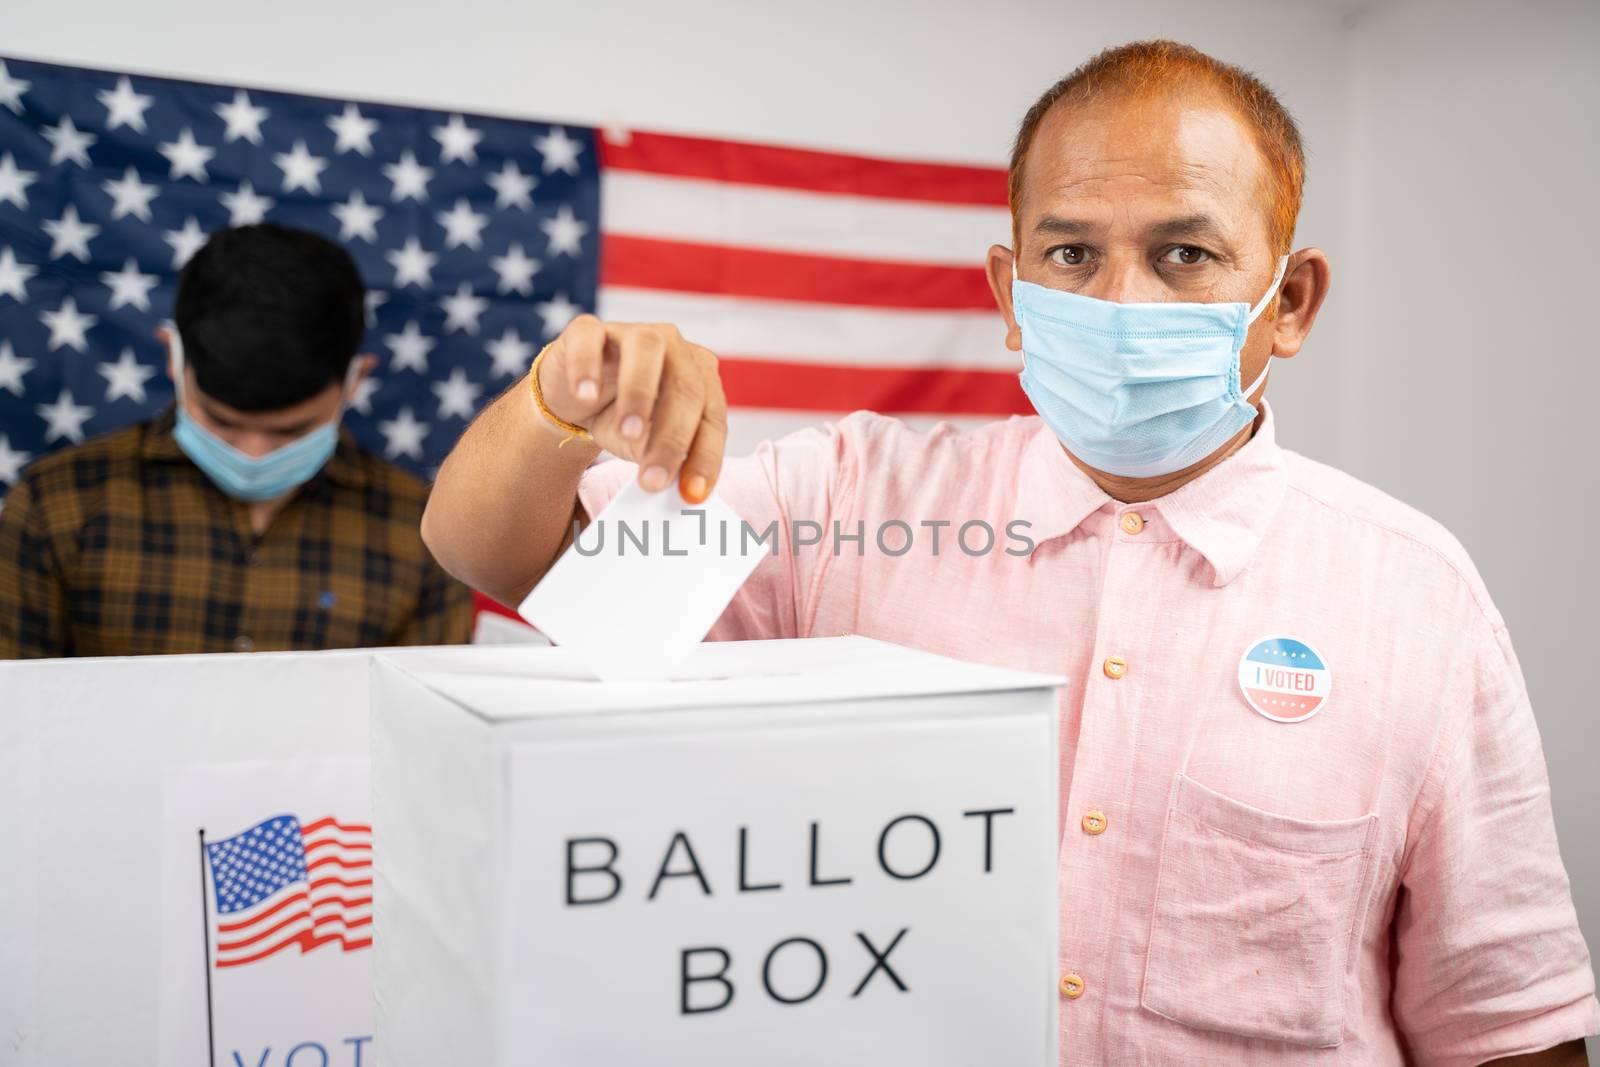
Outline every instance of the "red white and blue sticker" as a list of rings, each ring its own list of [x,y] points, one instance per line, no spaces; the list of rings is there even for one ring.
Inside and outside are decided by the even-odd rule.
[[[1275,722],[1296,723],[1311,718],[1325,705],[1331,690],[1332,672],[1323,658],[1312,646],[1296,638],[1284,636],[1262,638],[1247,649],[1239,662],[1238,679],[1244,698],[1255,711]]]

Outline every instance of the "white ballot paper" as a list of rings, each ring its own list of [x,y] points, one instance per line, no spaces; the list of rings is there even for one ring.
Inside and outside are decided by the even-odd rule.
[[[697,646],[759,561],[763,544],[742,536],[740,516],[715,495],[699,506],[685,502],[675,487],[651,494],[631,480],[578,537],[518,608],[520,615],[605,682],[666,679]]]

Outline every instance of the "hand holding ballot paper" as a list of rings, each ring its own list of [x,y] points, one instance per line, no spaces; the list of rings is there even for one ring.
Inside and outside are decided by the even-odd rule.
[[[640,464],[640,485],[656,492],[678,479],[686,499],[699,503],[711,489],[721,464],[726,432],[726,403],[717,370],[716,358],[709,349],[686,340],[674,326],[604,323],[591,316],[580,316],[550,345],[540,360],[539,390],[550,415],[584,426],[602,448]]]
[[[483,413],[463,446],[447,458],[423,524],[423,537],[446,568],[477,575],[478,588],[506,604],[518,605],[570,541],[572,520],[587,518],[576,507],[578,478],[601,449],[638,464],[640,486],[655,493],[676,482],[686,503],[699,504],[709,496],[720,472],[726,435],[726,404],[713,355],[669,326],[604,323],[586,314],[577,318],[536,358],[538,390],[521,382]],[[439,515],[456,513],[468,508],[476,515],[470,526],[440,525]],[[568,426],[582,427],[586,434],[575,438]]]

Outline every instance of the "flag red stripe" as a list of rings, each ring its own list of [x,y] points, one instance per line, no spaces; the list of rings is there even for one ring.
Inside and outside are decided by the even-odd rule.
[[[218,958],[216,964],[218,969],[252,963],[272,955],[289,947],[301,944],[304,940],[304,930],[264,948],[248,956],[225,959]]]
[[[301,891],[284,898],[276,904],[250,919],[238,922],[225,923],[219,922],[217,928],[219,935],[258,926],[263,920],[289,906],[307,900],[307,892]],[[312,908],[325,907],[332,902],[352,909],[372,903],[372,896],[350,898],[329,895],[317,897],[311,904]],[[356,883],[345,883],[329,878],[314,884],[318,887],[332,882],[353,888],[370,887],[371,879]]]
[[[347,832],[360,833],[371,833],[371,824],[341,824],[331,817],[325,817],[312,823],[302,825],[302,834],[307,835],[327,827],[332,826]]]
[[[722,356],[720,363],[721,376],[730,406],[806,411],[843,412],[864,409],[896,414],[1004,415],[1033,413],[1014,372],[938,367],[875,367],[774,361]]]
[[[335,865],[348,870],[361,870],[370,869],[372,862],[370,858],[349,862],[343,860],[335,856],[324,856],[307,864],[308,872],[330,865]]]
[[[310,889],[314,891],[326,885],[336,884],[349,888],[357,888],[368,887],[372,885],[372,878],[347,880],[333,876],[326,876],[310,882]]]
[[[284,916],[271,926],[251,936],[232,941],[223,941],[219,938],[217,949],[219,953],[248,947],[309,916],[309,907],[300,907]],[[305,893],[295,894],[304,903]]]
[[[307,895],[306,891],[300,891],[286,897],[278,903],[251,918],[239,921],[225,923],[218,921],[217,930],[219,935],[255,926],[267,917],[296,902],[305,900]]]
[[[341,933],[337,933],[315,936],[309,931],[304,931],[247,957],[216,961],[217,968],[231,967],[252,963],[292,946],[299,945],[303,954],[323,944],[339,941],[346,952],[368,947],[372,944],[372,937],[349,939]]]
[[[304,843],[304,849],[307,854],[320,849],[329,848],[340,848],[350,851],[370,851],[372,847],[370,840],[364,841],[346,841],[331,837],[321,840]]]
[[[867,260],[658,239],[606,233],[602,250],[600,284],[764,299],[889,308],[950,310],[993,310],[995,306],[983,268]]]
[[[364,938],[350,940],[338,934],[330,934],[311,939],[307,942],[303,951],[308,951],[323,944],[337,941],[341,943],[343,950],[347,952],[371,946],[373,938],[369,936]]]
[[[840,153],[694,137],[634,131],[620,144],[603,135],[598,139],[601,167],[671,176],[857,196],[991,207],[1008,205],[1006,171],[1002,168],[890,160]]]
[[[269,928],[250,937],[227,942],[219,941],[217,945],[218,953],[246,948],[271,936],[287,927],[307,918],[311,919],[313,928],[335,922],[344,922],[347,928],[352,929],[369,924],[371,920],[370,915],[353,920],[346,921],[341,913],[335,913],[318,917],[313,916],[310,909],[303,908],[288,915]],[[348,902],[348,906],[353,907],[363,906],[371,903],[370,898]]]

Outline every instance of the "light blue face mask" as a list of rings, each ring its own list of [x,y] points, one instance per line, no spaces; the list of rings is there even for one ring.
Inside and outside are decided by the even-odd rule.
[[[1226,443],[1259,415],[1248,399],[1267,377],[1267,368],[1247,389],[1240,385],[1240,352],[1250,327],[1276,293],[1289,257],[1280,258],[1271,286],[1254,308],[1242,303],[1116,303],[1018,280],[1013,260],[1013,312],[1021,332],[1024,365],[1019,381],[1035,409],[1077,459],[1098,470],[1123,477],[1149,477],[1173,473],[1198,463]]]
[[[260,456],[249,456],[200,425],[188,413],[184,402],[185,376],[182,341],[175,329],[171,335],[177,399],[174,439],[182,450],[225,494],[250,503],[277,499],[306,483],[322,469],[334,453],[338,440],[338,428],[359,371],[358,361],[352,360],[345,380],[339,410],[334,419],[307,434]]]

